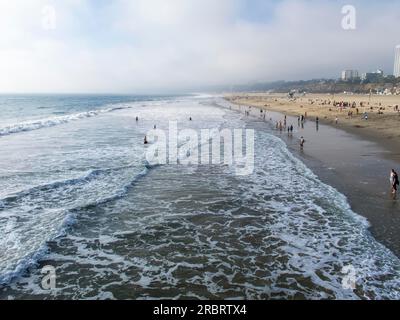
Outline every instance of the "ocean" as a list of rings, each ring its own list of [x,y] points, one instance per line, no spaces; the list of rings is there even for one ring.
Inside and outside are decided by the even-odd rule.
[[[0,299],[312,299],[400,299],[400,261],[391,251],[375,240],[368,229],[368,221],[352,210],[345,196],[323,182],[301,161],[290,152],[284,142],[274,134],[273,125],[258,116],[247,117],[218,96],[200,95],[180,96],[2,95],[0,102]],[[176,121],[180,129],[253,129],[255,133],[255,165],[252,174],[239,176],[232,167],[224,165],[167,165],[149,166],[145,158],[144,136],[156,125],[158,129],[168,130],[170,121]],[[54,267],[56,274],[56,287],[49,291],[44,288],[42,268],[46,266]]]

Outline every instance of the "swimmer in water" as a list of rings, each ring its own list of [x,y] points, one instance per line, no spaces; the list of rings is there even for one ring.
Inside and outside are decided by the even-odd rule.
[[[147,136],[145,136],[144,140],[144,144],[147,145],[148,143]]]

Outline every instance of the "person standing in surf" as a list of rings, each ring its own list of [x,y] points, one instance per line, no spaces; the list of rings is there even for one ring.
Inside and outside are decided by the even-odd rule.
[[[398,187],[399,185],[399,178],[397,173],[393,168],[390,175],[390,180],[392,188],[392,192],[393,196],[396,196]]]
[[[390,183],[391,187],[393,184],[394,174],[395,170],[393,168],[390,173]]]
[[[300,140],[300,148],[303,149],[304,149],[305,141],[304,137],[301,137]]]

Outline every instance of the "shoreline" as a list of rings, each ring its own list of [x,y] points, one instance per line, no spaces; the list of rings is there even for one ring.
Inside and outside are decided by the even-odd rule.
[[[258,111],[250,110],[250,117],[254,116],[254,120],[264,121],[273,127],[276,121],[283,121],[285,114],[287,118],[287,124],[296,127],[292,137],[285,131],[272,131],[285,142],[291,152],[308,166],[323,182],[333,187],[346,196],[353,211],[367,219],[370,225],[369,229],[375,239],[391,250],[400,259],[400,193],[396,200],[390,199],[389,172],[392,168],[400,168],[400,158],[391,144],[379,143],[379,136],[374,140],[367,135],[357,134],[357,130],[346,129],[346,126],[336,126],[326,121],[320,121],[318,128],[314,120],[307,120],[303,127],[298,125],[296,116],[291,115],[287,112],[272,110],[251,104]],[[301,151],[298,143],[301,136],[305,136],[306,142],[305,149]],[[267,111],[267,116],[265,121],[260,116],[259,108]],[[243,112],[249,108],[237,103],[238,111]]]
[[[290,99],[282,93],[270,94],[254,93],[233,94],[224,96],[224,99],[232,103],[243,106],[250,106],[269,111],[273,111],[296,117],[307,112],[307,117],[309,121],[315,121],[316,117],[319,117],[319,123],[332,126],[346,131],[359,137],[376,143],[383,147],[391,154],[390,158],[400,162],[400,96],[371,96],[367,95],[325,94],[311,94],[293,99]],[[331,106],[334,101],[338,102],[342,101],[352,103],[356,102],[357,108],[344,108],[342,112],[336,107]],[[367,112],[369,118],[367,121],[362,118],[364,112]],[[352,110],[353,116],[349,117],[347,112]],[[399,111],[395,111],[394,106],[398,106]],[[335,123],[336,117],[338,118],[338,124]],[[360,103],[363,103],[364,107],[360,107]],[[355,114],[358,108],[359,114]],[[377,114],[380,112],[384,114]]]

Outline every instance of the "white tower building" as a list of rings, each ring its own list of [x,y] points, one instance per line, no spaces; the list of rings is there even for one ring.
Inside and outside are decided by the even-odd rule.
[[[400,77],[400,45],[398,45],[396,46],[395,57],[394,72],[394,76],[396,77]]]

